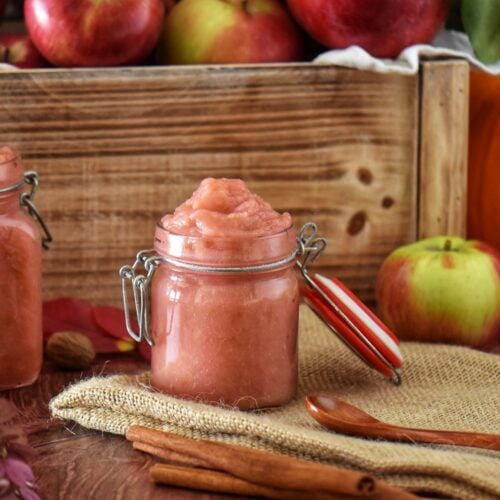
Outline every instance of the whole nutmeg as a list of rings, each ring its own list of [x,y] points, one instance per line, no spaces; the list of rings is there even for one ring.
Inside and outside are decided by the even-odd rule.
[[[47,357],[59,367],[69,369],[84,369],[90,367],[95,358],[96,354],[94,347],[90,339],[81,333],[67,331],[69,332],[57,332],[51,335],[47,342],[46,353]]]

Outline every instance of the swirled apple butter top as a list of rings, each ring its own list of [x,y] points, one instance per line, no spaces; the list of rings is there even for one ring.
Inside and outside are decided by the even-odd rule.
[[[164,228],[174,233],[189,236],[201,237],[206,236],[215,237],[250,238],[275,234],[287,229],[291,226],[291,216],[287,213],[280,214],[259,196],[251,192],[243,181],[239,179],[224,179],[205,178],[192,196],[178,207],[172,215],[167,215],[161,219]]]
[[[205,178],[190,198],[176,208],[173,214],[164,215],[157,227],[155,248],[160,253],[191,260],[222,263],[245,264],[256,261],[272,261],[283,257],[293,251],[295,244],[295,231],[292,226],[292,219],[289,213],[279,213],[273,209],[271,205],[256,194],[252,193],[241,179],[223,179]]]

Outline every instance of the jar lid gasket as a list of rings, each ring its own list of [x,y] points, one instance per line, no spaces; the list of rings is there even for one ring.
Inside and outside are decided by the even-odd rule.
[[[180,259],[163,256],[158,256],[154,257],[155,263],[160,264],[164,262],[179,268],[191,271],[199,272],[227,274],[232,273],[236,273],[259,272],[273,270],[280,268],[295,261],[299,251],[298,248],[286,257],[275,261],[263,264],[243,266],[236,266],[232,267],[228,266],[202,265],[184,261]]]

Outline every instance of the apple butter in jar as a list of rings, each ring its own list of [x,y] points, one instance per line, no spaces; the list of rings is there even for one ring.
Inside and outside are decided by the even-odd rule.
[[[41,368],[43,355],[41,278],[42,245],[46,246],[52,239],[33,202],[33,196],[38,183],[37,172],[24,172],[21,159],[13,150],[7,147],[0,147],[0,287],[2,291],[0,305],[0,391],[28,385],[37,379]],[[45,238],[41,238],[39,229],[34,219],[40,223],[45,232]],[[31,185],[31,194],[22,189],[27,184]]]
[[[260,408],[281,405],[291,400],[295,394],[297,379],[297,343],[299,288],[294,268],[297,247],[296,232],[289,213],[280,214],[261,198],[249,190],[243,181],[236,179],[208,179],[202,181],[192,197],[179,206],[174,213],[163,217],[156,226],[154,251],[141,251],[134,266],[124,266],[120,272],[123,280],[126,311],[126,280],[132,279],[140,332],[132,332],[128,318],[129,331],[138,341],[143,337],[152,344],[151,383],[156,389],[175,396],[246,409]],[[145,275],[136,274],[138,265],[144,265]]]

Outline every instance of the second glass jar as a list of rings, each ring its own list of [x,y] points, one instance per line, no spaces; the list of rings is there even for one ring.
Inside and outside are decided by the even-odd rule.
[[[20,156],[9,147],[0,147],[0,285],[1,289],[0,314],[0,391],[17,388],[32,384],[37,378],[41,369],[43,356],[41,268],[42,264],[42,239],[37,223],[30,215],[34,210],[40,221],[40,216],[33,203],[32,197],[39,180],[35,172],[24,172],[23,166]],[[32,192],[28,193],[23,190],[26,183],[31,184]]]

